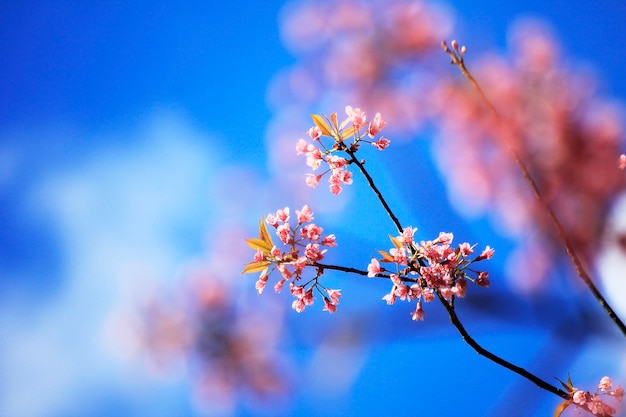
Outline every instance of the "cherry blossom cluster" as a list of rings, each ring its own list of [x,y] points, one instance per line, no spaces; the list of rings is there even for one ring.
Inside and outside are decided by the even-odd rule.
[[[494,250],[488,246],[478,256],[470,257],[474,252],[474,247],[465,242],[460,244],[456,248],[452,246],[453,233],[441,233],[434,241],[421,241],[418,245],[414,240],[415,229],[407,226],[399,236],[390,238],[394,246],[388,252],[378,251],[384,257],[379,261],[373,257],[367,269],[369,277],[384,276],[384,272],[389,270],[381,266],[381,262],[395,264],[394,271],[389,276],[393,284],[390,292],[383,297],[387,304],[394,304],[397,298],[408,301],[417,300],[416,310],[412,314],[412,319],[416,321],[425,319],[425,314],[422,307],[422,301],[427,302],[433,301],[437,293],[450,302],[455,296],[462,298],[466,295],[468,280],[481,287],[489,287],[488,272],[475,270],[470,267],[473,263],[493,257]]]
[[[560,405],[555,414],[557,417],[568,407],[572,404],[588,411],[596,416],[608,417],[616,415],[616,409],[604,401],[605,397],[613,397],[619,402],[623,401],[625,390],[619,385],[614,388],[612,379],[607,376],[603,376],[600,381],[595,392],[593,393],[575,388],[569,378],[567,383],[560,381],[562,385],[570,394],[571,398],[565,401]]]
[[[607,210],[615,199],[626,187],[625,177],[616,172],[615,165],[623,144],[624,132],[622,111],[615,101],[601,96],[598,91],[590,86],[596,83],[588,73],[566,64],[560,45],[548,27],[537,22],[526,22],[513,27],[508,56],[483,55],[472,59],[471,72],[498,113],[498,118],[489,111],[472,85],[465,80],[439,80],[432,93],[432,102],[439,115],[434,121],[440,132],[436,141],[435,158],[452,197],[461,202],[462,213],[486,214],[505,226],[507,234],[519,240],[509,259],[511,281],[517,289],[528,291],[537,290],[546,284],[550,269],[559,258],[561,243],[553,232],[554,227],[529,189],[507,148],[511,146],[525,163],[544,199],[554,211],[565,229],[574,249],[587,263],[592,261],[605,237]],[[522,265],[534,269],[533,280],[516,273]],[[465,149],[461,158],[449,149]],[[619,158],[619,167],[626,167],[626,159]]]
[[[368,123],[365,112],[359,108],[345,107],[347,118],[338,126],[336,113],[332,114],[330,118],[324,118],[318,115],[313,115],[314,126],[309,129],[308,134],[314,143],[308,143],[303,139],[299,139],[296,145],[296,153],[306,155],[306,163],[315,171],[323,164],[327,165],[328,169],[321,174],[307,174],[306,183],[309,187],[315,188],[326,173],[330,173],[329,180],[331,193],[336,195],[342,192],[342,185],[352,183],[352,173],[346,168],[352,161],[336,154],[343,151],[349,155],[357,151],[361,142],[369,143],[379,150],[384,150],[389,146],[390,140],[382,136],[377,141],[369,140],[375,138],[387,123],[382,117],[380,113],[376,113],[374,119]],[[332,145],[326,146],[321,140],[325,137],[332,139]],[[366,125],[368,129],[363,129]]]
[[[560,244],[554,237],[552,226],[541,211],[502,142],[506,136],[528,166],[544,197],[561,220],[575,249],[591,264],[603,242],[607,210],[626,186],[626,177],[615,173],[614,160],[623,147],[624,130],[622,109],[613,98],[603,96],[600,82],[587,71],[588,64],[574,66],[551,29],[541,22],[527,19],[512,25],[506,55],[474,52],[470,70],[501,117],[494,119],[465,77],[447,78],[439,65],[446,61],[433,52],[443,39],[454,33],[453,10],[438,7],[434,2],[401,0],[363,2],[350,0],[296,1],[286,12],[282,30],[284,39],[296,58],[295,65],[282,73],[275,85],[283,99],[282,108],[289,109],[298,106],[334,106],[351,101],[386,114],[397,142],[419,136],[432,126],[441,133],[433,145],[436,164],[443,177],[454,207],[464,216],[485,215],[504,227],[506,236],[515,238],[516,244],[507,261],[512,289],[526,292],[537,290],[546,284],[551,269],[559,262]],[[523,265],[532,265],[533,279],[515,273]],[[450,47],[462,55],[467,50],[453,42]],[[359,62],[359,65],[337,65],[337,62]]]
[[[127,345],[134,348],[127,354],[139,354],[148,358],[148,363],[161,373],[177,369],[182,363],[191,380],[191,386],[200,404],[227,409],[248,401],[255,407],[263,405],[258,400],[282,398],[287,387],[287,379],[281,368],[277,346],[281,332],[281,321],[279,317],[260,314],[257,307],[253,312],[249,305],[234,301],[232,282],[215,275],[216,265],[200,263],[187,268],[181,280],[185,283],[175,291],[160,291],[146,299],[133,311],[129,311],[114,319],[115,329],[123,335],[132,337],[132,343]]]
[[[282,38],[296,59],[294,65],[280,72],[272,84],[272,94],[281,108],[292,109],[294,104],[302,105],[357,102],[368,108],[375,108],[388,116],[395,132],[414,132],[421,125],[432,104],[424,94],[424,88],[433,82],[432,68],[444,63],[436,53],[440,42],[453,34],[454,18],[449,5],[443,6],[440,2],[413,0],[363,1],[355,0],[301,0],[291,2],[284,11],[281,27]]]
[[[260,295],[265,289],[269,276],[274,270],[278,271],[281,277],[274,287],[275,292],[280,292],[284,285],[288,280],[290,292],[296,299],[291,306],[298,312],[302,312],[306,307],[314,303],[314,291],[317,290],[324,300],[324,311],[335,312],[341,296],[340,290],[325,288],[319,281],[319,277],[324,273],[324,269],[317,263],[324,258],[325,251],[324,247],[337,247],[335,235],[322,235],[323,229],[314,223],[313,211],[306,205],[300,210],[296,210],[296,224],[292,226],[289,207],[277,210],[275,214],[269,214],[265,220],[260,222],[260,237],[256,239],[248,239],[247,243],[256,251],[253,261],[244,269],[244,273],[262,271],[255,287]],[[276,235],[282,244],[282,249],[275,246],[265,224],[274,228]],[[307,266],[315,267],[315,275],[302,285],[304,271]]]

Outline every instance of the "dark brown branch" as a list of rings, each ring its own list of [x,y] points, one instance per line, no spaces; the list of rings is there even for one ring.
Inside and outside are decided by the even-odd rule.
[[[383,206],[388,215],[391,219],[400,234],[402,234],[403,230],[401,224],[397,218],[376,186],[372,178],[367,171],[363,165],[356,157],[353,151],[349,149],[345,149],[346,153],[350,156],[352,162],[356,164],[359,169],[366,179],[370,187],[374,192]]]
[[[442,296],[439,291],[436,291],[437,296],[446,309],[450,318],[450,321],[461,335],[464,341],[472,347],[477,353],[536,384],[539,387],[565,399],[570,399],[569,394],[555,386],[552,385],[524,369],[511,363],[489,351],[484,348],[473,339],[462,324],[455,311],[453,306],[446,301]],[[333,265],[323,264],[316,262],[311,265],[318,268],[338,271],[355,274],[363,276],[367,276],[369,272],[355,268]],[[383,278],[390,278],[385,274],[377,274],[376,277]]]
[[[451,322],[460,333],[464,341],[472,347],[477,353],[515,373],[535,383],[538,387],[548,391],[566,400],[570,398],[569,394],[555,386],[541,379],[533,374],[522,368],[513,364],[485,349],[472,338],[460,321],[455,311],[453,306],[448,303],[437,290],[437,295],[440,301],[447,311]]]

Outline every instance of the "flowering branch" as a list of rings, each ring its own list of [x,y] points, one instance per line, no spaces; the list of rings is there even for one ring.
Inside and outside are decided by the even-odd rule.
[[[481,287],[489,287],[488,272],[475,269],[474,263],[493,258],[494,250],[488,246],[478,255],[472,256],[475,247],[466,242],[452,247],[453,234],[441,232],[437,238],[431,241],[416,242],[414,238],[415,228],[402,226],[364,166],[355,155],[362,143],[368,143],[383,151],[391,141],[382,137],[375,141],[371,141],[386,124],[378,112],[364,133],[360,131],[366,124],[365,112],[346,106],[348,118],[339,125],[336,112],[329,117],[312,115],[314,125],[307,133],[318,146],[300,139],[296,146],[297,154],[305,154],[309,166],[315,171],[324,163],[329,168],[320,175],[307,174],[306,184],[315,188],[323,176],[329,173],[330,192],[339,195],[343,185],[352,183],[352,174],[347,168],[354,163],[366,179],[399,232],[398,236],[389,236],[393,247],[388,251],[378,250],[381,258],[372,258],[366,270],[321,263],[327,250],[321,248],[337,246],[335,235],[322,235],[323,229],[314,223],[313,213],[307,205],[296,211],[297,221],[295,226],[290,225],[290,208],[281,209],[261,220],[259,227],[259,238],[247,239],[248,245],[255,250],[254,260],[245,267],[243,273],[261,272],[256,285],[258,292],[262,293],[272,272],[277,270],[282,276],[274,288],[278,293],[288,280],[291,294],[297,299],[291,305],[299,313],[314,302],[314,291],[323,296],[325,312],[335,313],[341,295],[340,290],[325,288],[319,280],[326,270],[333,270],[365,276],[389,279],[392,284],[391,291],[382,298],[389,304],[394,304],[396,300],[417,301],[417,306],[411,317],[417,322],[426,318],[421,302],[430,303],[437,297],[448,313],[450,320],[465,341],[479,354],[566,400],[557,407],[556,417],[572,403],[598,416],[609,416],[615,414],[615,410],[593,395],[583,395],[569,383],[563,386],[567,392],[485,349],[470,336],[455,312],[454,300],[465,296],[469,282]],[[273,228],[284,248],[280,249],[275,245],[265,223]],[[624,391],[619,388],[609,394],[621,400]],[[325,146],[321,140],[322,136],[333,139],[333,146]],[[305,280],[304,270],[315,270],[313,276]],[[462,64],[461,53],[455,43],[458,61]],[[602,389],[608,392],[611,383],[605,383]],[[344,152],[348,157],[338,156],[337,152]],[[381,263],[390,265],[387,269]]]
[[[507,148],[520,170],[524,178],[529,185],[536,199],[541,205],[549,217],[556,230],[557,235],[559,239],[564,246],[568,255],[574,266],[577,274],[586,285],[598,302],[621,331],[626,337],[626,326],[617,315],[613,309],[595,285],[584,267],[567,234],[562,224],[554,211],[543,197],[537,185],[519,154],[514,148],[508,139],[507,135],[503,135],[505,142]],[[442,42],[442,47],[445,53],[451,57],[451,63],[457,66],[463,75],[470,83],[479,96],[481,100],[487,107],[502,127],[507,128],[502,117],[483,91],[479,84],[466,67],[463,56],[466,52],[466,46],[459,47],[458,43],[454,39],[451,43],[452,49],[450,49],[445,41]]]

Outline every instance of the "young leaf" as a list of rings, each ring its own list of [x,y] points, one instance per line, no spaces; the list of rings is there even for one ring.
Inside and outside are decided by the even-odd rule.
[[[389,235],[391,241],[394,246],[399,249],[404,246],[404,244],[396,238],[391,235]]]
[[[272,247],[266,242],[265,241],[258,238],[249,238],[251,239],[246,239],[246,243],[254,250],[260,249],[263,252],[267,254],[271,251]]]
[[[343,121],[339,127],[339,130],[343,130],[346,125],[350,122],[351,118],[349,117],[347,118]]]
[[[394,258],[388,253],[385,251],[381,250],[377,250],[377,252],[383,256],[383,259],[379,260],[382,262],[394,262]]]
[[[356,131],[355,127],[353,126],[351,126],[342,131],[341,137],[342,135],[342,140],[348,139],[354,135]]]
[[[564,410],[567,409],[572,402],[571,400],[566,400],[558,405],[554,413],[554,417],[560,417]]]
[[[569,386],[564,382],[559,379],[560,378],[554,377],[554,379],[556,379],[567,392],[572,392],[572,390],[570,386]],[[569,376],[568,374],[567,379],[568,383],[569,383],[573,382],[569,380]]]
[[[252,262],[248,263],[244,269],[241,274],[252,273],[260,271],[263,271],[267,269],[270,262],[264,261],[260,261],[262,262]]]
[[[332,134],[327,124],[321,116],[315,114],[311,114],[314,123],[321,131],[323,135],[328,136],[332,136]]]
[[[264,218],[262,218],[259,224],[259,234],[261,239],[269,246],[269,251],[274,245],[271,236],[268,231],[265,223],[263,219]]]
[[[331,114],[331,119],[333,126],[335,130],[338,130],[337,114],[336,112]]]

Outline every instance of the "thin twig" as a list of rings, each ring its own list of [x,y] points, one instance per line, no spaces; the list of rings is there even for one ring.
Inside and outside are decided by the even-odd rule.
[[[557,235],[559,239],[564,246],[568,255],[574,266],[577,274],[589,289],[598,302],[621,331],[626,337],[626,325],[622,322],[613,309],[595,285],[583,265],[578,255],[570,241],[564,227],[551,207],[543,197],[536,183],[532,177],[526,165],[505,134],[504,139],[506,146],[519,168],[524,178],[531,188],[536,199],[541,205],[548,215],[556,230]],[[481,100],[488,108],[501,126],[506,128],[506,124],[495,107],[486,96],[479,84],[466,67],[461,53],[453,51],[443,41],[442,45],[445,51],[452,59],[451,63],[457,66],[463,75],[470,83],[479,96]]]
[[[372,178],[367,171],[363,165],[356,157],[353,151],[347,148],[345,151],[350,157],[352,162],[355,163],[368,182],[369,186],[374,192],[383,206],[388,215],[391,219],[400,234],[403,234],[403,229],[399,221],[376,186]]]

